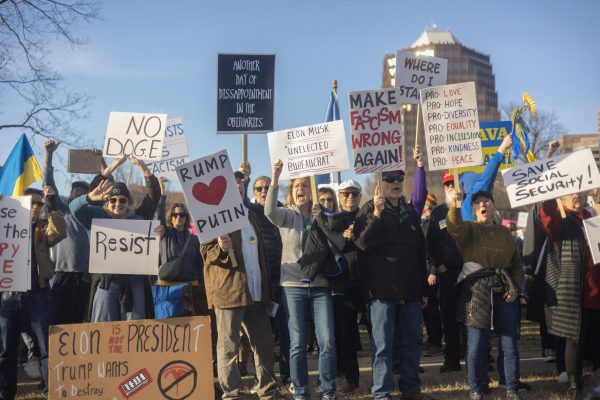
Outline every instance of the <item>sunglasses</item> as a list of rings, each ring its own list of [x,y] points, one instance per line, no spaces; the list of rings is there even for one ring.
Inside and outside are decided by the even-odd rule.
[[[382,180],[387,183],[392,183],[396,182],[401,183],[404,181],[404,177],[402,176],[386,176],[388,177],[383,177]]]
[[[117,196],[119,197],[113,197],[109,198],[110,205],[111,204],[116,204],[117,202],[121,204],[124,204],[128,202],[128,199],[125,197]]]
[[[181,218],[185,218],[187,217],[187,213],[181,212],[183,213],[174,213],[176,212],[172,213],[172,218],[177,218],[177,217]]]
[[[35,205],[40,206],[38,207],[43,207],[45,203],[44,202],[36,201],[32,201],[32,206]]]
[[[325,198],[321,198],[320,197],[319,202],[328,203],[333,202],[333,198],[329,197]]]
[[[341,192],[338,194],[342,197],[349,197],[351,196],[356,198],[356,197],[360,196],[361,192],[359,191],[349,191],[347,192]]]
[[[253,188],[254,191],[259,193],[266,192],[268,191],[269,187],[270,186],[258,186]]]

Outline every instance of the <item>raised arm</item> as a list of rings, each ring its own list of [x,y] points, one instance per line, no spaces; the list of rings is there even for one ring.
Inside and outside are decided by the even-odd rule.
[[[71,213],[87,230],[91,229],[92,218],[101,218],[105,213],[101,207],[90,204],[90,202],[99,202],[109,195],[113,185],[108,180],[103,180],[101,183],[86,195],[79,196],[70,202],[69,206]]]
[[[140,160],[133,156],[131,156],[131,162],[139,167],[143,175],[146,189],[146,195],[142,201],[141,205],[135,210],[135,214],[145,219],[152,219],[154,215],[161,197],[161,191],[159,181],[150,171],[147,167],[144,161]]]
[[[45,142],[44,146],[46,153],[44,168],[44,174],[45,184],[53,189],[56,206],[57,210],[66,211],[68,208],[62,201],[60,197],[59,192],[54,179],[53,174],[53,154],[61,143],[53,140],[49,140]]]
[[[448,193],[452,200],[447,216],[447,230],[459,247],[463,244],[471,242],[473,237],[473,229],[472,222],[468,222],[463,220],[460,207],[458,207],[456,203],[461,193],[455,190]]]
[[[271,184],[268,190],[265,206],[265,216],[275,225],[279,227],[292,227],[293,221],[294,211],[281,207],[277,207],[278,189],[279,189],[278,182],[283,166],[282,160],[278,160],[273,166],[273,168]]]
[[[420,148],[417,144],[413,152],[413,157],[417,163],[417,168],[415,169],[414,184],[413,191],[411,197],[411,204],[416,214],[420,218],[425,204],[428,193],[426,179],[426,174]]]

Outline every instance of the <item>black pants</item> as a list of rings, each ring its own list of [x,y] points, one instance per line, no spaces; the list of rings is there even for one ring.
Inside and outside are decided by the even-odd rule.
[[[544,356],[543,351],[547,349],[551,349],[556,351],[555,336],[547,332],[547,327],[544,315],[539,326],[539,330],[541,339],[542,349],[542,356]]]
[[[359,385],[359,369],[358,365],[357,352],[360,348],[360,338],[357,321],[358,317],[358,312],[357,301],[360,301],[360,294],[357,289],[350,289],[343,295],[333,295],[336,349],[337,355],[337,363],[338,371],[343,373],[347,381],[352,384]]]
[[[428,302],[426,307],[422,310],[424,323],[426,328],[428,343],[441,347],[443,334],[443,330],[439,305],[438,296],[438,284],[427,287]]]
[[[461,347],[460,332],[460,328],[456,319],[456,315],[459,291],[456,283],[460,270],[448,269],[446,272],[438,274],[439,295],[439,302],[441,311],[443,328],[445,340],[445,363],[449,365],[455,366],[460,364],[460,353]]]
[[[90,291],[89,275],[81,272],[56,272],[51,292],[53,304],[53,319],[55,324],[65,324],[82,323],[84,320],[84,316],[87,308]]]
[[[589,351],[588,354],[592,361],[594,371],[600,367],[600,342],[598,338],[600,334],[600,310],[582,310],[579,341],[575,341],[570,339],[566,339],[565,344],[565,358],[566,370],[569,375],[581,375],[583,370],[584,351],[587,343]]]

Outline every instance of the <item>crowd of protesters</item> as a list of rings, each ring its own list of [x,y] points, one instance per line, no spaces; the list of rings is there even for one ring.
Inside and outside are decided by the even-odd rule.
[[[125,183],[113,180],[112,174],[127,158],[117,159],[90,182],[74,181],[66,201],[62,199],[53,177],[52,157],[60,143],[47,141],[43,190],[27,189],[24,194],[31,196],[31,290],[24,293],[4,292],[0,304],[0,399],[14,399],[17,387],[18,342],[26,343],[26,356],[37,366],[46,396],[48,392],[48,325],[201,315],[211,315],[215,367],[221,399],[241,398],[243,354],[252,353],[256,382],[252,392],[262,399],[309,399],[308,349],[318,349],[318,388],[321,400],[336,399],[336,393],[350,393],[360,386],[357,352],[362,348],[358,321],[365,322],[370,336],[373,398],[390,399],[398,387],[402,399],[429,399],[421,390],[420,357],[444,354],[440,373],[462,371],[461,359],[465,360],[470,399],[479,400],[490,394],[491,339],[498,336],[497,373],[509,400],[524,398],[529,387],[520,381],[519,334],[522,298],[527,298],[527,318],[539,323],[544,361],[556,361],[559,382],[566,383],[568,396],[575,399],[582,391],[583,360],[587,354],[595,371],[600,364],[600,268],[594,265],[581,224],[594,214],[582,192],[561,198],[567,218],[562,218],[555,200],[532,206],[524,242],[516,237],[514,225],[509,229],[500,224],[492,191],[497,173],[512,140],[507,136],[480,176],[466,176],[458,183],[449,171],[441,178],[446,198],[441,202],[429,193],[420,149],[414,149],[415,175],[410,199],[405,195],[404,170],[382,172],[371,199],[365,199],[362,186],[353,179],[320,188],[314,200],[309,178],[291,179],[284,194],[279,192],[282,161],[274,163],[271,177],[261,176],[250,182],[250,166],[244,163],[234,175],[251,223],[242,229],[201,244],[192,227],[190,214],[184,202],[167,205],[164,181],[155,177],[141,160],[130,158],[144,176],[146,192],[142,199],[135,199]],[[161,220],[154,233],[161,239],[158,275],[88,274],[89,234],[93,218]],[[336,389],[336,377],[345,377],[341,387]],[[279,381],[274,373],[276,358],[279,362]],[[549,154],[558,147],[552,142]],[[393,376],[400,374],[397,387]],[[423,321],[427,340],[423,341]]]

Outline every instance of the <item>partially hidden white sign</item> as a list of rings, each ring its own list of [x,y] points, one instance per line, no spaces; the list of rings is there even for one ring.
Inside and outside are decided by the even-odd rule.
[[[170,181],[177,181],[177,176],[175,170],[177,166],[179,166],[189,161],[188,152],[188,148],[184,131],[182,118],[174,118],[176,119],[167,120],[161,160],[157,162],[148,163],[147,166],[153,174],[159,177],[163,177]]]
[[[474,81],[462,83],[421,89],[421,105],[426,146],[427,146],[429,169],[434,170],[478,166],[483,163],[476,94]]]
[[[268,143],[271,162],[274,163],[281,158],[283,164],[283,168],[280,179],[290,179],[341,171],[349,168],[349,162],[343,121],[337,121],[329,122],[273,132],[268,133]]]
[[[30,235],[31,229],[31,196],[14,196],[16,197],[3,196],[0,200],[0,219],[2,223],[0,227],[0,292],[6,291],[25,292],[31,288],[31,281],[30,252],[31,239]]]
[[[161,223],[157,220],[107,219],[92,219],[90,243],[90,259],[89,272],[94,273],[148,275],[157,275],[159,258],[159,239],[153,230]]]
[[[404,139],[402,130],[401,111],[401,106],[397,88],[366,91],[350,92],[349,97],[350,120],[352,135],[353,163],[354,172],[358,174],[403,169],[405,168],[404,149]]]
[[[577,193],[600,187],[600,174],[590,148],[565,155],[521,165],[517,167],[502,171],[504,182],[510,202],[513,208],[556,198],[570,194]]]
[[[207,242],[219,236],[227,234],[240,229],[248,224],[248,211],[243,204],[243,200],[237,186],[228,155],[226,149],[177,167],[176,171],[188,206],[192,215],[197,234],[201,242]]]
[[[448,63],[447,59],[424,55],[418,55],[412,52],[402,51],[398,51],[396,56],[395,85],[399,90],[400,102],[407,103],[418,104],[420,99],[419,90],[428,87],[445,85],[447,82],[447,67]]]
[[[134,113],[124,112],[110,112],[109,119],[105,139],[103,154],[106,157],[120,157],[124,155],[128,156],[133,155],[139,159],[150,161],[157,161],[161,159],[167,118],[167,114]]]
[[[583,221],[588,244],[591,251],[592,256],[594,264],[600,264],[600,216],[595,217],[587,219]]]

